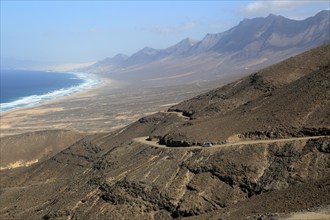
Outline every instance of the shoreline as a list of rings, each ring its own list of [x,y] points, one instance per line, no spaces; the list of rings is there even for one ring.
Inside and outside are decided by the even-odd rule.
[[[102,78],[94,74],[81,72],[53,72],[55,73],[62,74],[62,73],[74,75],[74,76],[83,81],[83,82],[77,85],[71,86],[67,88],[54,90],[40,95],[34,95],[23,97],[17,100],[11,102],[5,103],[1,103],[0,114],[2,116],[13,111],[22,109],[27,108],[32,108],[39,105],[42,105],[51,101],[58,100],[66,97],[70,97],[76,94],[88,91],[100,87],[103,83],[111,84],[112,80],[108,79]]]
[[[18,124],[19,125],[24,125],[26,122],[39,115],[46,115],[63,112],[67,110],[67,104],[76,100],[85,99],[89,99],[93,97],[97,96],[98,93],[104,89],[114,85],[114,80],[96,75],[91,73],[86,73],[99,81],[99,83],[89,88],[81,90],[65,96],[60,96],[52,99],[44,100],[38,103],[32,105],[16,107],[5,111],[0,111],[0,137],[10,136],[31,131],[42,130],[47,130],[50,128],[44,129],[42,123],[40,123],[39,129],[32,128],[26,127],[23,132],[19,131],[15,131]],[[61,129],[68,130],[67,126],[51,126],[50,130],[55,129]],[[49,120],[46,120],[45,123],[49,123]],[[56,107],[50,107],[54,105]],[[81,131],[75,131],[80,133]]]
[[[140,118],[153,113],[167,110],[169,106],[192,97],[200,93],[200,87],[194,84],[185,86],[178,86],[169,90],[167,87],[133,87],[122,81],[113,80],[105,75],[97,75],[88,73],[102,82],[89,89],[83,90],[67,96],[60,97],[30,106],[21,107],[4,112],[1,112],[1,119],[0,126],[1,130],[0,137],[15,135],[30,132],[46,130],[69,130],[80,133],[104,133],[113,131],[134,122]]]

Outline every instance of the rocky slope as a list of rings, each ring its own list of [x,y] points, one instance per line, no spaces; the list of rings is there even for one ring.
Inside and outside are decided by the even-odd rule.
[[[196,141],[200,143],[207,141],[216,142],[224,142],[234,138],[270,138],[290,136],[298,136],[309,132],[313,133],[314,128],[316,133],[329,134],[330,124],[329,112],[330,106],[330,79],[329,44],[327,46],[315,49],[262,70],[247,77],[220,88],[186,101],[176,106],[171,107],[169,111],[175,111],[180,112],[194,120],[180,126],[162,137],[163,141],[169,144],[171,142],[184,141],[191,144]],[[217,132],[209,132],[212,130]]]
[[[4,219],[171,219],[176,218],[199,219],[275,219],[293,212],[315,208],[327,208],[330,204],[330,185],[329,90],[329,71],[330,45],[326,45],[258,72],[248,77],[175,106],[169,109],[180,113],[163,112],[146,117],[116,132],[105,134],[96,134],[85,137],[49,159],[25,168],[1,171],[0,216]],[[154,138],[173,140],[189,146],[190,141],[202,141],[206,138],[212,141],[229,141],[236,142],[237,138],[244,139],[279,139],[285,136],[313,136],[314,134],[324,136],[318,138],[302,140],[280,141],[269,143],[243,144],[232,146],[196,149],[152,146],[134,141],[135,137],[150,136]],[[190,117],[181,117],[180,112]],[[170,145],[174,141],[164,142]]]
[[[136,135],[146,135],[149,131],[149,125],[140,123],[117,135],[84,140],[79,142],[47,161],[22,170],[1,172],[1,216],[6,219],[103,219],[107,218],[144,219],[168,219],[180,217],[191,217],[204,218],[211,216],[232,219],[238,219],[259,214],[267,215],[271,213],[288,213],[318,206],[329,204],[329,151],[323,148],[329,145],[329,137],[312,141],[297,141],[285,143],[246,145],[216,149],[190,150],[163,149],[144,146],[130,141],[132,133]]]
[[[0,164],[0,169],[8,169],[20,167],[24,166],[28,166],[34,163],[43,161],[55,155],[61,151],[65,149],[85,136],[84,134],[79,134],[74,132],[63,130],[54,130],[52,131],[48,131],[32,132],[23,134],[0,138],[1,145],[0,146],[0,153],[1,157]]]

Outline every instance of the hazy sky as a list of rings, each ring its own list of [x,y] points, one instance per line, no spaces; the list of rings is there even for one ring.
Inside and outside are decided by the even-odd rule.
[[[46,61],[69,63],[94,61],[113,56],[118,53],[123,53],[130,55],[146,46],[162,49],[172,45],[187,37],[200,40],[208,33],[216,33],[224,31],[238,24],[242,19],[260,16],[266,16],[271,13],[295,19],[302,19],[311,16],[324,9],[329,9],[329,1],[300,1],[296,0],[288,1],[193,1],[73,1],[7,1],[1,0],[1,57],[13,58],[23,60]]]

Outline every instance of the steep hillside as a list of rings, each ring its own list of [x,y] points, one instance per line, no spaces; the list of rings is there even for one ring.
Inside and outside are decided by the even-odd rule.
[[[55,155],[61,151],[84,137],[85,135],[63,130],[55,130],[53,131],[46,131],[34,132],[26,133],[22,135],[17,135],[6,137],[0,138],[1,145],[0,146],[0,153],[1,157],[0,164],[0,169],[8,169],[31,165],[31,164],[43,161]]]
[[[162,112],[142,118],[133,124],[112,133],[89,135],[49,159],[26,168],[1,171],[0,216],[4,219],[171,219],[176,218],[199,219],[275,219],[285,217],[294,212],[320,209],[330,216],[328,209],[330,202],[330,149],[329,92],[330,76],[329,59],[330,45],[326,45],[260,71],[240,80],[172,107],[169,112]],[[204,141],[215,141],[219,144],[212,147],[190,146]]]
[[[224,142],[231,138],[246,138],[251,136],[257,139],[259,135],[266,136],[294,136],[301,135],[311,129],[327,130],[329,132],[330,119],[329,114],[330,104],[329,100],[330,94],[330,59],[330,46],[327,45],[287,60],[253,74],[247,77],[223,87],[209,92],[170,108],[170,111],[174,111],[181,112],[192,119],[189,123],[182,125],[176,129],[171,131],[163,137],[163,141],[168,142],[185,141],[190,144],[196,141],[200,143],[207,141],[218,142]]]

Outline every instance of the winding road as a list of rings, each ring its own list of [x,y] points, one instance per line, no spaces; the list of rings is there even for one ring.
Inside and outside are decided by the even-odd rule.
[[[240,141],[239,142],[229,143],[218,145],[214,145],[211,147],[194,146],[188,147],[169,147],[165,145],[161,145],[157,142],[155,141],[151,141],[145,140],[149,137],[138,137],[133,139],[135,142],[150,146],[159,148],[172,149],[210,149],[223,147],[232,146],[245,145],[270,143],[281,142],[297,141],[302,140],[306,140],[315,139],[323,137],[330,137],[328,136],[314,136],[310,137],[306,137],[288,138],[280,139],[260,140]]]

